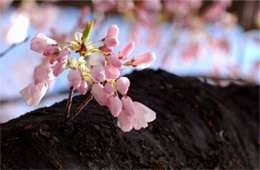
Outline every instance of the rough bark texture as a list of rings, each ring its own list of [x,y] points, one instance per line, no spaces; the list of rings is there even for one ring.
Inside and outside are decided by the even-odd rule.
[[[146,129],[124,133],[116,126],[116,119],[112,117],[107,108],[99,106],[95,101],[90,102],[79,116],[69,123],[62,123],[66,101],[54,105],[48,108],[39,109],[1,125],[1,168],[65,168],[152,168],[160,169],[169,168],[259,168],[259,109],[259,86],[247,86],[241,87],[233,85],[226,88],[215,87],[201,83],[194,79],[181,78],[163,71],[144,70],[139,72],[134,72],[129,76],[131,83],[129,94],[135,101],[140,101],[157,112],[157,119]],[[73,99],[73,110],[77,107],[87,96],[78,96]]]

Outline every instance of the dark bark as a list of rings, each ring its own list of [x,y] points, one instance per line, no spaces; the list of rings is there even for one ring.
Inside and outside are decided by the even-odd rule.
[[[181,78],[163,71],[144,70],[139,72],[136,71],[129,76],[131,83],[129,94],[135,101],[140,101],[157,112],[157,119],[150,124],[148,128],[137,131],[133,130],[128,133],[123,133],[116,125],[116,119],[112,117],[107,108],[99,106],[95,101],[91,101],[76,118],[68,123],[63,123],[66,101],[58,103],[48,108],[39,109],[1,125],[1,168],[76,168],[173,168],[259,168],[259,109],[259,86],[238,86],[232,85],[226,88],[215,87],[201,83],[196,79]],[[88,97],[88,96],[78,96],[73,98],[72,112]]]

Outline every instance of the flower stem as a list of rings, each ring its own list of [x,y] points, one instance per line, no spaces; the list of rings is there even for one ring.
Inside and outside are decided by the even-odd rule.
[[[70,116],[70,112],[72,103],[73,93],[75,89],[73,88],[75,87],[71,87],[70,90],[69,95],[66,106],[65,115],[65,119],[68,119]]]
[[[86,100],[77,108],[77,110],[70,115],[69,116],[67,119],[67,121],[70,121],[71,120],[78,115],[87,104],[93,99],[93,95],[91,93]]]

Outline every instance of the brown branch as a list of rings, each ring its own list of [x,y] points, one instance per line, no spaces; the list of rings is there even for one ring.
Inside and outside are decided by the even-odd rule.
[[[68,119],[70,115],[70,112],[72,103],[73,93],[75,89],[76,88],[72,87],[70,89],[69,95],[66,106],[65,115],[65,119]]]
[[[0,52],[0,57],[2,57],[11,50],[17,46],[22,44],[29,40],[29,37],[25,37],[27,38],[23,40],[23,41],[19,43],[15,43],[10,46],[4,51],[1,53]]]
[[[71,114],[67,119],[66,122],[67,120],[67,122],[71,120],[78,115],[87,104],[93,99],[93,95],[91,93],[86,100],[78,107],[76,111]]]

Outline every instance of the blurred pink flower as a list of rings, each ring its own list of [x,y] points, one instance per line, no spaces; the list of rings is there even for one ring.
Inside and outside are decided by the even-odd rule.
[[[36,85],[33,83],[31,83],[26,87],[20,91],[20,93],[22,96],[25,102],[28,106],[34,106],[38,105],[41,100],[46,93],[48,88],[48,84],[47,82],[43,82]]]

